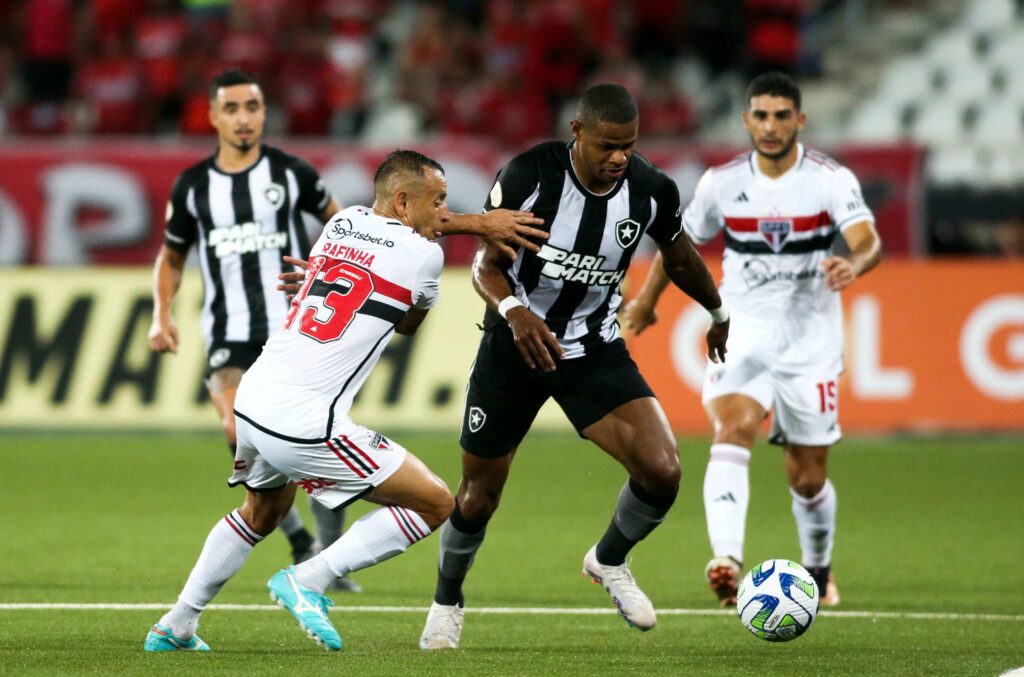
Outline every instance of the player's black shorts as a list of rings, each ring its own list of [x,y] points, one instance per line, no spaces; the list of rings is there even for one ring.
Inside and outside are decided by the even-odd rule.
[[[559,361],[556,371],[548,373],[528,368],[515,345],[510,326],[500,324],[484,332],[470,377],[460,443],[464,450],[478,456],[492,458],[504,456],[517,447],[525,436],[540,408],[549,397],[553,397],[579,433],[624,403],[643,397],[653,397],[653,393],[630,356],[622,339],[597,347],[583,357]]]
[[[209,379],[213,372],[219,369],[230,367],[235,367],[243,370],[248,370],[260,355],[263,348],[262,344],[243,342],[236,342],[214,341],[208,348],[205,374],[204,378]]]

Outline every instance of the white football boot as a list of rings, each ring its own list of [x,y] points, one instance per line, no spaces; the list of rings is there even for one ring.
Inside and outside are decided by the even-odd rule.
[[[651,601],[639,588],[627,565],[609,566],[600,564],[596,558],[596,544],[586,554],[583,561],[583,574],[590,577],[595,583],[602,585],[610,595],[620,614],[630,626],[646,631],[652,629],[656,623],[656,615]]]
[[[464,609],[457,605],[448,606],[433,602],[430,608],[424,629],[421,636],[419,645],[422,650],[458,649],[464,616]]]

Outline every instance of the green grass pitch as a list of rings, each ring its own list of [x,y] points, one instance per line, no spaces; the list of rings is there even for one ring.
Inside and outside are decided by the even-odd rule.
[[[436,536],[398,558],[355,576],[366,592],[353,596],[336,595],[332,616],[347,645],[341,654],[327,654],[307,639],[283,610],[211,609],[204,615],[200,634],[214,648],[210,654],[144,654],[141,643],[149,627],[174,600],[214,521],[241,502],[242,492],[225,488],[230,463],[217,435],[118,434],[49,435],[3,432],[0,445],[5,488],[0,494],[0,562],[0,673],[200,674],[517,675],[547,674],[728,675],[995,675],[1024,665],[1024,447],[1019,438],[846,440],[833,451],[830,472],[839,496],[839,534],[833,562],[843,599],[841,610],[863,615],[820,615],[806,636],[779,646],[752,638],[733,615],[662,615],[655,630],[640,634],[612,614],[473,614],[473,607],[611,608],[606,594],[579,575],[582,555],[605,529],[624,472],[593,446],[571,435],[532,435],[520,450],[503,502],[467,583],[467,617],[461,651],[422,653],[416,644],[433,590]],[[658,609],[714,610],[716,604],[701,575],[709,555],[700,496],[707,440],[683,439],[680,446],[684,477],[679,499],[665,524],[633,552],[633,572]],[[747,565],[773,557],[800,558],[778,450],[760,443],[752,460],[752,499],[747,531]],[[216,603],[266,606],[265,580],[288,559],[284,537],[272,534],[255,552],[243,571],[225,587]],[[454,487],[458,480],[457,436],[408,433],[394,435]],[[159,604],[159,609],[15,609],[17,603]],[[417,607],[414,611],[346,611],[346,606]],[[350,519],[367,508],[356,505]]]

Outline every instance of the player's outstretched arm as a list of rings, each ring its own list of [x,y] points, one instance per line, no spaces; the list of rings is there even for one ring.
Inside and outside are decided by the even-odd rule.
[[[881,242],[873,223],[869,221],[862,221],[843,229],[842,234],[850,250],[848,257],[832,256],[822,261],[821,267],[826,276],[825,283],[831,291],[839,291],[849,286],[859,277],[874,268],[882,259]]]
[[[180,286],[185,260],[185,255],[163,244],[154,264],[153,311],[153,318],[148,337],[151,351],[177,353],[179,340],[178,329],[171,314],[173,300]]]
[[[543,226],[544,220],[536,217],[531,212],[502,209],[494,209],[480,214],[450,214],[442,222],[441,234],[445,235],[456,234],[465,234],[476,235],[482,238],[511,260],[516,258],[516,248],[524,248],[537,253],[540,249],[539,245],[526,238],[548,239],[548,233],[532,226]]]
[[[488,242],[483,242],[473,262],[473,281],[475,289],[491,309],[501,313],[511,327],[515,343],[524,361],[531,370],[539,367],[542,371],[550,372],[556,368],[555,358],[563,359],[564,352],[557,340],[542,319],[532,312],[515,297],[506,273],[511,263],[510,259]]]
[[[729,326],[728,312],[724,308],[713,278],[705,263],[696,251],[688,237],[682,236],[667,245],[659,245],[664,261],[663,269],[668,278],[680,289],[708,310],[712,317],[712,322],[707,333],[708,356],[714,363],[725,362],[726,344]]]
[[[657,322],[656,304],[662,293],[670,281],[664,270],[664,261],[660,252],[655,255],[647,276],[638,294],[624,306],[622,313],[625,328],[637,334],[641,334],[649,326]]]

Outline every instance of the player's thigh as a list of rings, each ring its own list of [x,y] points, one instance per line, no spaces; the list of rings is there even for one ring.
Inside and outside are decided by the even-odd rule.
[[[611,343],[599,346],[583,357],[562,361],[552,376],[552,394],[577,431],[584,438],[592,439],[586,431],[627,403],[644,398],[653,398],[654,394],[627,351],[624,341],[619,339]]]
[[[839,408],[837,383],[839,374],[838,368],[828,365],[809,369],[800,373],[776,375],[774,379],[776,392],[771,437],[773,443],[798,445],[812,447],[828,447],[839,441],[842,436],[838,418]]]
[[[396,505],[410,509],[426,517],[433,528],[437,526],[447,518],[454,506],[454,499],[446,484],[417,457],[411,453],[406,453],[404,460],[397,470],[364,497],[372,502],[384,505]]]
[[[262,536],[270,534],[279,524],[293,504],[296,489],[294,484],[288,483],[280,487],[264,490],[247,489],[246,497],[240,512],[243,518],[252,529]]]
[[[649,489],[672,488],[679,483],[679,462],[677,445],[666,416],[658,401],[653,397],[641,397],[623,404],[583,430],[583,434],[624,466],[630,476]]]
[[[511,330],[506,326],[497,326],[484,332],[469,378],[460,442],[464,452],[483,458],[498,458],[508,455],[517,448],[528,431],[540,408],[549,396],[548,378],[537,370],[531,370],[526,366],[513,341]]]

